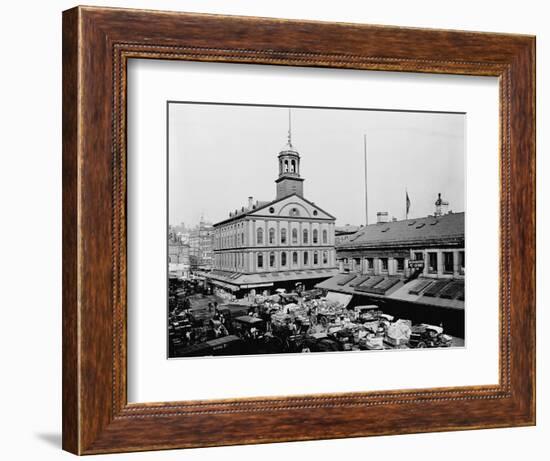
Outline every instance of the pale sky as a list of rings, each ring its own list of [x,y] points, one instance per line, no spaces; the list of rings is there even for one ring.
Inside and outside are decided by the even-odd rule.
[[[409,217],[421,217],[433,213],[438,191],[449,204],[449,209],[458,212],[465,209],[465,114],[406,112],[292,107],[292,143],[301,156],[301,174],[304,180],[304,197],[336,217],[336,225],[365,224],[365,179],[363,134],[367,136],[367,174],[369,223],[376,222],[376,211],[387,211],[398,219],[405,218],[405,188],[412,202]],[[228,218],[228,212],[246,206],[248,196],[267,201],[275,199],[278,170],[277,155],[286,143],[288,128],[288,109],[284,107],[169,103],[169,224],[185,223],[188,227],[197,224],[202,213],[207,221],[215,222]]]

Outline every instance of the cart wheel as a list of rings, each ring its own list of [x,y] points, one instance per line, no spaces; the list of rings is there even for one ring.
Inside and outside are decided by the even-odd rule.
[[[427,346],[428,345],[424,342],[422,341],[418,343],[417,348],[426,348]]]

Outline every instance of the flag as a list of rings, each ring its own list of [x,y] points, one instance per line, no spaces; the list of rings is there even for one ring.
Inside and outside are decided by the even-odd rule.
[[[406,212],[407,218],[409,213],[411,203],[410,200],[409,195],[408,197],[408,193],[406,190]]]

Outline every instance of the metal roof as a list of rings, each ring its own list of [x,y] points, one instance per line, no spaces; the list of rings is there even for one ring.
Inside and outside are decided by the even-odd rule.
[[[387,244],[408,243],[419,242],[431,240],[463,240],[465,232],[465,212],[451,213],[437,217],[433,216],[383,223],[370,224],[337,244],[337,248],[370,247],[382,247]]]

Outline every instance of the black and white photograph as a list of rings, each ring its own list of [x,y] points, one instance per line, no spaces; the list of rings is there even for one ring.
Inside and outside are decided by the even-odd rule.
[[[167,170],[168,186],[167,221],[168,358],[247,355],[376,351],[465,347],[465,129],[466,113],[362,108],[285,106],[167,101]]]

